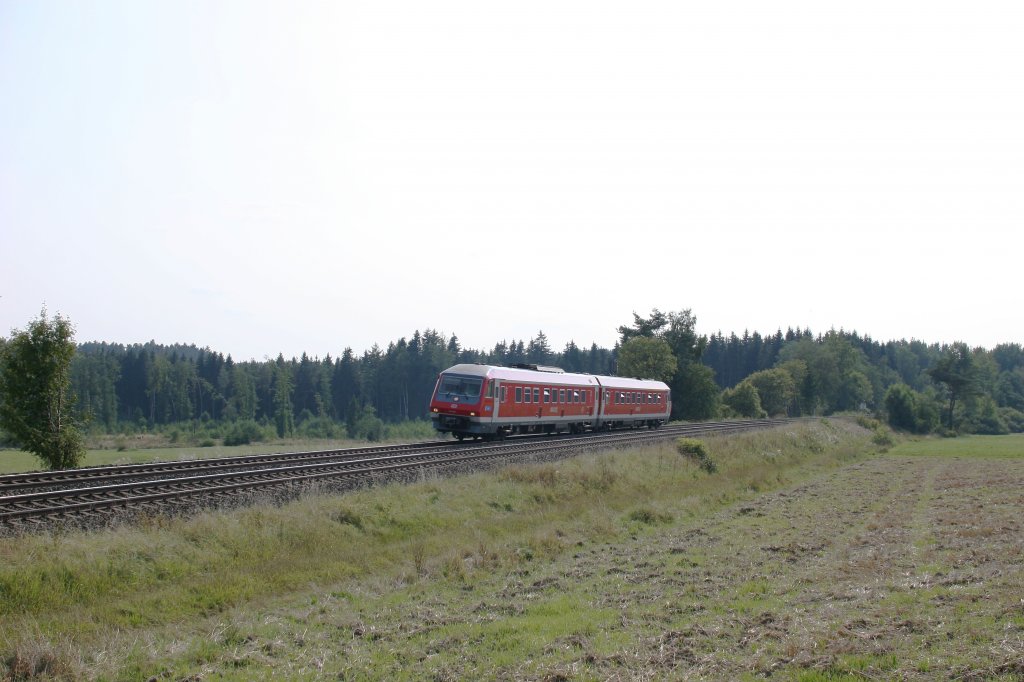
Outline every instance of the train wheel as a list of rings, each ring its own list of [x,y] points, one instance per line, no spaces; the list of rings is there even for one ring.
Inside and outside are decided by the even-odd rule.
[[[465,437],[465,434],[459,433],[455,433],[455,438],[460,442],[464,441]]]

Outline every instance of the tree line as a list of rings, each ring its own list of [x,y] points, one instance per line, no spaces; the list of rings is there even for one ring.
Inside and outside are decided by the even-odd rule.
[[[324,428],[328,423],[393,422],[423,418],[439,372],[457,363],[517,364],[560,364],[568,371],[607,374],[613,367],[613,352],[593,345],[583,350],[570,341],[561,352],[554,352],[542,331],[528,341],[500,342],[487,351],[463,348],[457,337],[429,329],[380,347],[376,345],[359,355],[347,347],[339,357],[311,357],[305,353],[298,358],[235,362],[232,357],[204,348],[184,345],[81,343],[71,365],[71,382],[80,416],[88,416],[94,429],[109,432],[152,429],[169,424],[248,421],[272,425],[279,436],[290,435],[302,426],[304,432]]]
[[[502,341],[485,350],[463,348],[457,337],[429,329],[358,354],[347,347],[339,357],[301,357],[239,361],[207,348],[188,345],[92,343],[72,344],[70,323],[59,316],[51,322],[45,315],[0,344],[0,418],[22,402],[12,399],[26,389],[24,377],[41,375],[37,368],[26,375],[24,353],[38,345],[37,361],[46,356],[68,358],[66,369],[55,382],[66,387],[66,409],[73,423],[97,433],[132,433],[152,431],[223,439],[228,444],[276,436],[380,438],[387,425],[423,419],[438,373],[457,363],[558,365],[567,371],[655,378],[667,381],[673,392],[673,419],[701,420],[722,416],[823,415],[852,410],[873,411],[896,427],[914,432],[947,431],[995,433],[1024,430],[1024,352],[1019,344],[1002,344],[991,350],[910,340],[881,342],[842,329],[815,335],[807,329],[782,332],[699,335],[691,310],[664,313],[656,309],[619,328],[619,339],[613,348],[579,347],[572,341],[555,351],[542,330],[529,340]],[[20,431],[16,420],[4,419],[2,439],[22,446],[32,434]],[[36,420],[53,407],[45,397],[38,398]]]

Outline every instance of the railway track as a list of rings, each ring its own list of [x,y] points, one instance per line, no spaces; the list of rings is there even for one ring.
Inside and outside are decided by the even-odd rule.
[[[170,462],[0,476],[0,532],[16,533],[66,522],[106,522],[118,514],[173,512],[194,507],[208,507],[259,491],[297,492],[318,484],[339,489],[366,482],[414,478],[429,469],[467,470],[525,457],[555,458],[590,449],[618,447],[684,436],[765,428],[792,420],[752,420],[698,424],[670,425],[657,430],[633,430],[547,438],[526,437],[500,442],[458,444],[438,441],[406,445]]]

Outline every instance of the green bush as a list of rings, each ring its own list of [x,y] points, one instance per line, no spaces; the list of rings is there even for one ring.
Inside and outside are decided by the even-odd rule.
[[[979,408],[969,421],[968,428],[973,433],[989,435],[1003,435],[1008,434],[1010,430],[993,400],[986,396],[981,398]]]
[[[885,451],[895,443],[895,442],[890,430],[880,424],[875,430],[871,441],[876,445],[880,446]]]
[[[375,408],[369,406],[357,407],[351,405],[352,409],[346,419],[346,428],[349,438],[356,439],[365,439],[372,442],[381,441],[384,436],[384,423],[376,414]]]
[[[304,437],[309,438],[335,438],[340,434],[341,426],[328,417],[310,417],[303,418],[297,431]]]
[[[1024,432],[1024,412],[1010,407],[999,408],[999,414],[1001,418],[1011,432],[1016,433]]]
[[[653,525],[661,523],[668,523],[672,521],[674,517],[670,514],[655,511],[647,507],[642,507],[631,512],[628,516],[629,520],[641,523],[647,525]]]
[[[250,420],[236,422],[228,431],[224,438],[224,445],[229,446],[243,445],[262,441],[266,439],[266,435],[263,429],[254,421]]]
[[[402,440],[425,440],[436,436],[437,434],[429,420],[421,420],[409,420],[394,424],[388,424],[385,428],[385,437],[389,439]]]
[[[679,438],[676,442],[677,451],[682,455],[688,457],[694,461],[705,471],[710,474],[717,472],[717,465],[711,457],[707,450],[703,441],[697,439],[683,438]]]
[[[881,424],[877,419],[864,415],[858,415],[855,420],[858,425],[866,429],[874,431],[880,428]]]
[[[924,434],[933,432],[940,427],[940,415],[939,410],[933,401],[922,396],[922,399],[917,402],[916,415],[917,432]]]
[[[757,388],[749,381],[744,380],[731,389],[725,389],[721,395],[721,402],[734,413],[739,416],[750,418],[764,418],[768,415],[762,408]]]

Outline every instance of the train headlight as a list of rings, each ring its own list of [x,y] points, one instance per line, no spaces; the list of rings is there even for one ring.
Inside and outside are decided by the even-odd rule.
[[[475,416],[473,417],[477,416],[476,412],[469,412],[470,416]]]
[[[433,408],[432,412],[433,411],[435,413],[439,412],[439,409],[437,408]]]

